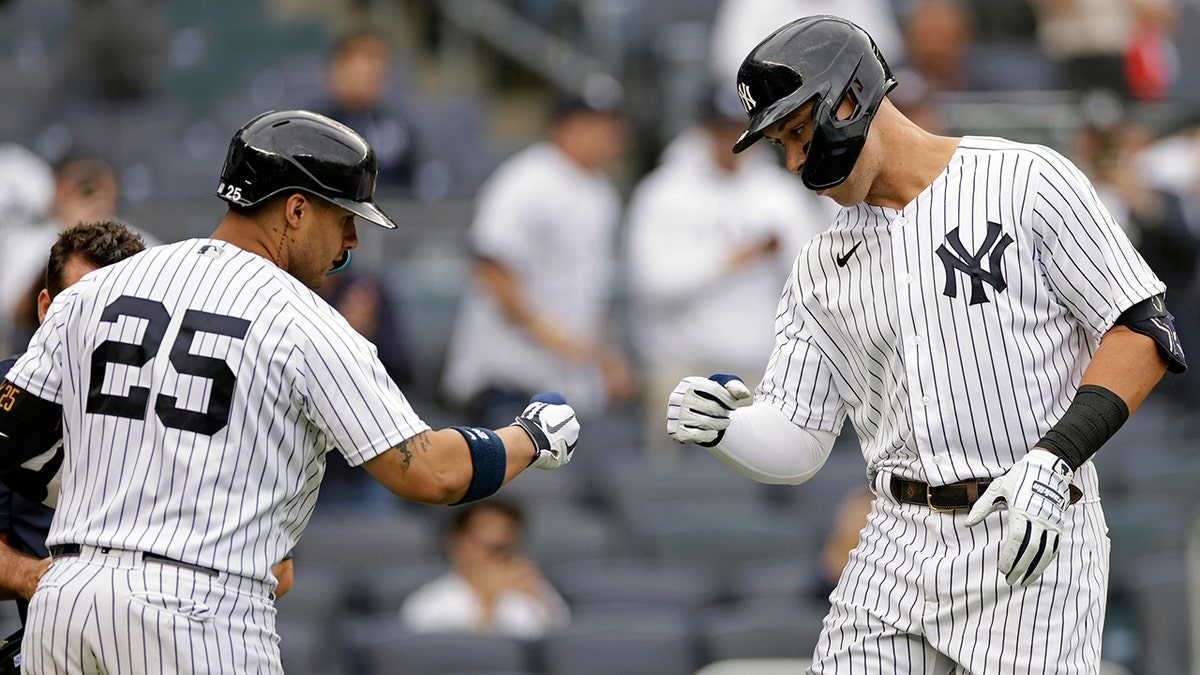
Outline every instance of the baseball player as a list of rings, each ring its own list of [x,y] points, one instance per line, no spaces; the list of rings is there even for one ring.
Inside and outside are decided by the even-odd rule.
[[[65,435],[62,487],[47,543],[53,559],[30,603],[24,667],[28,673],[282,672],[274,623],[272,566],[294,547],[312,512],[328,452],[338,451],[401,497],[427,503],[462,503],[488,496],[528,466],[552,470],[569,462],[580,429],[571,408],[557,395],[538,395],[511,426],[496,430],[462,427],[433,430],[418,417],[376,358],[374,348],[313,292],[326,274],[345,265],[356,242],[356,217],[390,228],[396,226],[372,201],[377,166],[370,146],[354,130],[315,113],[295,110],[266,112],[247,123],[232,138],[217,192],[230,208],[210,237],[161,246],[91,274],[58,296],[27,350],[0,386],[0,471],[11,469],[53,441],[60,417]]]
[[[731,375],[685,378],[669,398],[668,431],[677,441],[700,443],[735,470],[766,483],[802,483],[820,470],[847,416],[855,426],[876,498],[858,542],[830,598],[831,607],[816,648],[810,673],[1094,673],[1099,667],[1110,549],[1091,456],[1115,432],[1163,375],[1186,367],[1164,299],[1165,290],[1106,211],[1080,170],[1051,149],[993,138],[933,136],[908,120],[885,98],[895,80],[867,33],[839,17],[814,16],[788,23],[761,42],[744,60],[736,83],[750,122],[733,149],[737,153],[764,137],[782,146],[788,167],[810,188],[843,205],[834,224],[802,248],[779,304],[775,348],[755,395]]]

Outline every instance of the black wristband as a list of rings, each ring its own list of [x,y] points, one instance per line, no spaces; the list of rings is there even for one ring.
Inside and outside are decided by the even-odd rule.
[[[1074,399],[1063,416],[1036,445],[1051,452],[1066,461],[1072,470],[1078,470],[1106,441],[1112,437],[1129,417],[1128,407],[1122,399],[1112,391],[1098,385],[1081,385]]]
[[[495,432],[484,428],[456,426],[452,428],[461,433],[466,440],[470,451],[473,467],[473,475],[465,496],[453,505],[462,504],[483,499],[495,493],[503,484],[506,473],[507,459],[505,445]]]

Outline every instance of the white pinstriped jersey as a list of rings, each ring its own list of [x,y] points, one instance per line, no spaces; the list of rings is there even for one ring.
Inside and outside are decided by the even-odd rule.
[[[1166,290],[1098,200],[1089,182],[1074,165],[1049,148],[992,138],[965,137],[943,173],[902,211],[863,204],[841,210],[835,224],[803,248],[782,297],[776,322],[777,342],[757,397],[782,409],[798,425],[836,432],[849,415],[862,444],[870,479],[883,470],[936,485],[1002,474],[1063,415],[1097,344],[1125,308]],[[1094,470],[1089,463],[1076,475],[1094,496]]]
[[[379,363],[374,347],[313,292],[268,260],[217,240],[199,239],[153,248],[129,260],[94,272],[56,299],[43,325],[8,377],[31,394],[63,404],[66,450],[63,491],[47,543],[70,543],[146,551],[253,578],[270,579],[270,568],[294,547],[313,510],[328,451],[337,449],[355,466],[427,429]]]

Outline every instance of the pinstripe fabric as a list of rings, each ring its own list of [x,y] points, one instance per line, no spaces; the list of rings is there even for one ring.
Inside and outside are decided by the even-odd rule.
[[[842,210],[835,224],[803,248],[778,308],[775,347],[756,399],[780,407],[797,425],[836,432],[849,417],[861,441],[869,480],[894,475],[940,485],[970,478],[1000,476],[1062,416],[1099,341],[1124,309],[1165,289],[1102,206],[1088,180],[1070,162],[1048,148],[991,138],[965,137],[944,172],[902,211],[862,204]],[[815,673],[1092,673],[1097,666],[1108,570],[1107,543],[1094,468],[1086,463],[1076,474],[1085,499],[1069,510],[1063,551],[1040,583],[1027,589],[1011,589],[996,569],[1004,517],[998,513],[971,531],[961,525],[964,514],[945,516],[917,506],[898,506],[881,499],[837,591],[814,666]],[[1052,663],[1029,661],[1053,655]]]
[[[222,241],[200,239],[155,248],[94,273],[60,294],[10,378],[36,396],[62,403],[65,444],[62,490],[47,544],[76,544],[152,553],[218,570],[241,585],[204,585],[196,574],[156,569],[153,584],[148,573],[113,570],[110,559],[56,561],[36,595],[37,619],[29,639],[47,672],[277,672],[279,659],[273,625],[271,568],[295,546],[313,510],[329,451],[339,451],[355,466],[428,429],[380,365],[374,347],[351,328],[335,310],[276,265]],[[209,608],[198,619],[197,602]],[[185,586],[163,587],[171,579]]]
[[[125,551],[102,552],[89,548],[79,557],[58,558],[43,577],[30,609],[27,631],[41,638],[26,642],[24,673],[57,673],[124,674],[135,673],[282,673],[279,663],[279,639],[275,630],[275,611],[270,599],[270,585],[265,582],[227,575],[218,578],[176,566],[142,561],[140,553]]]

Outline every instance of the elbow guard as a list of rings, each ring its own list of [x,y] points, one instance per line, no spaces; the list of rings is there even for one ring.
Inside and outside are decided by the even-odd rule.
[[[1117,318],[1116,325],[1123,325],[1136,332],[1151,338],[1156,344],[1160,353],[1168,365],[1168,371],[1177,374],[1185,372],[1187,368],[1186,358],[1183,352],[1173,321],[1173,317],[1167,310],[1163,293],[1134,304]]]
[[[0,383],[0,472],[10,471],[28,460],[49,451],[62,437],[61,428],[62,409],[61,405],[33,396],[6,379]]]

